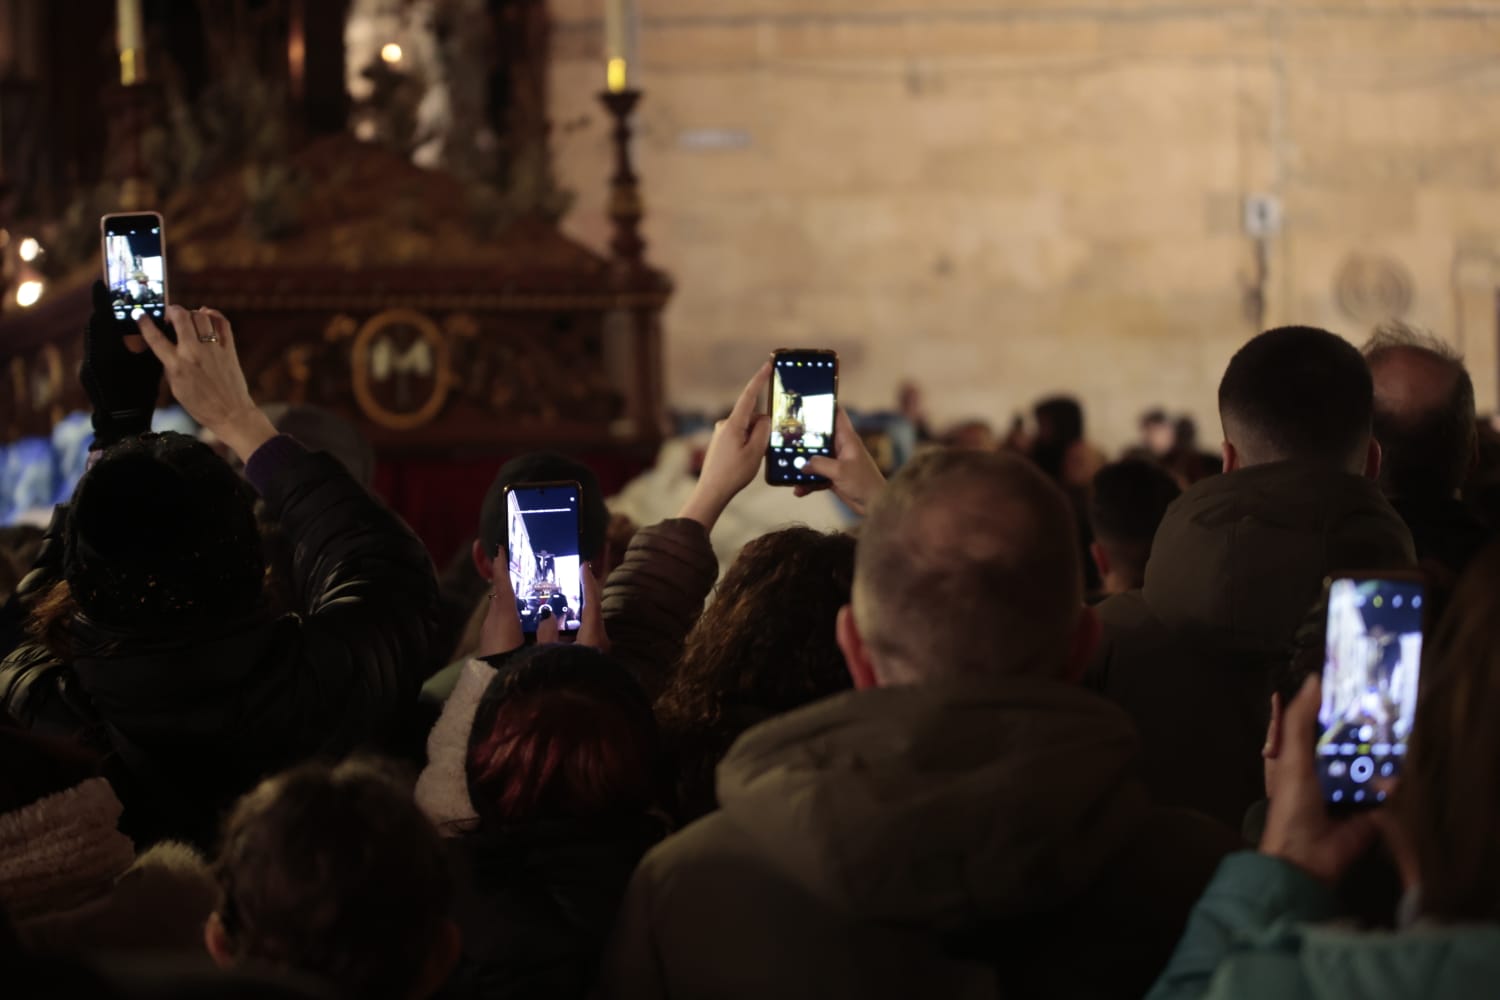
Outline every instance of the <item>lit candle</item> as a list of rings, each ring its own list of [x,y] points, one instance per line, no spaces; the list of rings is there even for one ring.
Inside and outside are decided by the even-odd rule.
[[[144,77],[144,66],[141,56],[144,44],[141,0],[117,0],[117,45],[121,67],[121,82],[126,85],[134,84]]]
[[[635,63],[636,53],[637,13],[635,0],[605,0],[605,37],[606,79],[608,90],[617,93],[628,89],[631,71]]]

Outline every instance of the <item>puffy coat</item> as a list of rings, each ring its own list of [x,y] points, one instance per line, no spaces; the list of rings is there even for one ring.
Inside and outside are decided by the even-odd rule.
[[[1238,828],[1249,805],[1265,795],[1261,749],[1269,716],[1271,670],[1289,662],[1296,633],[1318,601],[1325,576],[1341,570],[1413,568],[1416,560],[1411,534],[1371,479],[1290,462],[1248,468],[1201,481],[1171,505],[1155,537],[1143,589],[1112,598],[1098,607],[1104,636],[1087,684],[1126,709],[1142,738],[1144,776],[1157,801],[1197,809]]]
[[[223,809],[263,777],[314,755],[342,755],[382,739],[414,702],[427,663],[437,587],[430,557],[408,527],[331,457],[308,452],[291,439],[278,436],[253,455],[246,471],[294,550],[292,583],[302,611],[272,619],[260,615],[208,635],[187,635],[149,642],[101,628],[79,616],[70,632],[74,657],[63,663],[35,642],[18,647],[0,666],[0,707],[25,725],[83,739],[109,754],[105,770],[127,807],[122,826],[139,844],[170,837],[210,846]]]
[[[670,997],[765,998],[1002,997],[1140,997],[1164,965],[1192,906],[1221,857],[1237,845],[1234,833],[1192,813],[1152,807],[1134,770],[1136,738],[1124,713],[1095,695],[1058,681],[1018,677],[989,683],[908,686],[846,693],[766,722],[744,734],[718,770],[721,809],[661,843],[646,856],[631,882],[602,972],[602,996],[633,1000]]]

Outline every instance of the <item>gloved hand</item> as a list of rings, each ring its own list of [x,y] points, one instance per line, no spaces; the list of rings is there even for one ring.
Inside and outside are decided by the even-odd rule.
[[[147,348],[135,321],[115,319],[109,291],[102,281],[96,281],[92,290],[93,310],[87,327],[80,381],[93,406],[92,420],[95,436],[91,449],[100,450],[126,438],[148,432],[160,389],[163,367],[154,353]]]

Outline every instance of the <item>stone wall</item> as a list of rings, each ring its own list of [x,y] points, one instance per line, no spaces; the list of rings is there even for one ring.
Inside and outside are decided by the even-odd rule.
[[[843,354],[844,396],[852,405],[885,405],[903,377],[921,381],[939,422],[976,414],[1000,422],[1044,392],[1072,390],[1089,405],[1093,436],[1112,446],[1125,442],[1141,409],[1158,402],[1192,411],[1215,441],[1214,390],[1227,357],[1254,329],[1255,245],[1242,225],[1245,196],[1263,192],[1281,200],[1284,224],[1266,246],[1264,324],[1319,323],[1357,340],[1392,310],[1451,339],[1468,354],[1483,408],[1496,405],[1496,290],[1500,283],[1500,2],[1299,0],[643,0],[639,163],[646,187],[650,255],[680,286],[668,317],[668,384],[674,404],[723,406],[771,346],[832,346]],[[601,83],[601,0],[556,0],[552,110],[560,175],[580,197],[566,227],[595,246],[606,242],[607,124],[593,97]]]

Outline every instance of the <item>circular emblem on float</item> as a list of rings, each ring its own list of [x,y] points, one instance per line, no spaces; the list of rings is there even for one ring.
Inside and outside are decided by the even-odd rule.
[[[392,430],[412,430],[432,421],[442,409],[452,385],[450,349],[437,323],[416,310],[400,308],[381,312],[362,324],[355,336],[350,355],[352,389],[359,409],[374,423]]]

